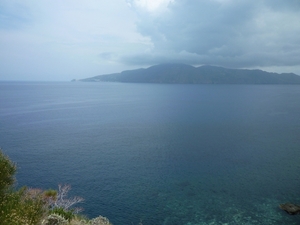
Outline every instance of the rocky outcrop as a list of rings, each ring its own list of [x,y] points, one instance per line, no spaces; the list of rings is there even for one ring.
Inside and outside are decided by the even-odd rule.
[[[289,214],[291,215],[295,215],[300,214],[300,206],[298,205],[297,205],[290,203],[283,203],[285,204],[280,204],[280,208],[285,211]]]

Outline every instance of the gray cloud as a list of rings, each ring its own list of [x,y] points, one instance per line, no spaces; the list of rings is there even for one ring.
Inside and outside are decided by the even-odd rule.
[[[20,0],[1,0],[0,7],[0,80],[69,80],[75,78],[81,78],[149,66],[155,64],[175,62],[197,65],[208,64],[236,68],[257,68],[277,72],[293,72],[300,75],[300,0],[154,0],[115,0],[107,1],[91,0],[83,2],[82,0],[61,0],[42,1]]]
[[[119,59],[124,63],[131,64],[149,65],[155,63],[180,61],[192,64],[214,64],[239,68],[244,67],[293,66],[300,66],[300,37],[299,39],[300,28],[299,24],[300,18],[300,1],[266,0],[259,0],[255,1],[249,0],[238,1],[230,0],[200,0],[196,1],[184,0],[175,0],[169,4],[168,9],[164,14],[154,15],[152,13],[140,15],[137,25],[138,30],[141,34],[150,38],[154,47],[149,53],[125,55]]]

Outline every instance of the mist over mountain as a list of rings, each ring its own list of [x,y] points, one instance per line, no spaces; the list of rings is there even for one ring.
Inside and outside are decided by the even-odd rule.
[[[140,69],[123,71],[120,73],[106,74],[80,80],[80,81],[91,82],[114,82],[137,83],[155,83],[178,84],[300,84],[300,76],[292,73],[284,73],[280,74],[276,73],[272,73],[260,70],[236,69],[231,69],[215,66],[203,65],[205,66],[195,67],[184,64],[158,64],[145,69]]]

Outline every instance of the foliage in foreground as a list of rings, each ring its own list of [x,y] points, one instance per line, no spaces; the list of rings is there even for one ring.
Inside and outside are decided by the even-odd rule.
[[[14,186],[15,182],[16,165],[0,150],[0,217],[1,225],[112,225],[107,218],[100,216],[91,220],[86,219],[78,214],[82,209],[73,207],[74,205],[83,201],[83,198],[79,197],[68,198],[67,195],[71,188],[70,185],[59,185],[57,190],[45,190],[28,188],[24,187],[16,190]]]
[[[12,162],[10,160],[5,154],[4,155],[1,149],[0,150],[0,190],[0,194],[2,197],[4,193],[13,185],[15,181],[14,177],[16,170],[16,165]]]
[[[45,215],[46,211],[45,205],[43,201],[41,196],[39,195],[34,196],[29,189],[23,188],[16,191],[11,190],[7,191],[4,195],[1,196],[0,211],[0,218],[1,224],[5,225],[7,224],[11,225],[26,224],[38,224],[41,220],[41,218]]]

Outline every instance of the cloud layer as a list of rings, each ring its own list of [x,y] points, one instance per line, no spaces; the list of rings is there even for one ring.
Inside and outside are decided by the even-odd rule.
[[[247,67],[297,66],[299,66],[300,58],[300,27],[299,23],[300,19],[300,1],[262,0],[253,1],[249,0],[236,1],[232,0],[199,0],[195,1],[183,0],[176,0],[169,3],[166,11],[161,14],[152,14],[150,13],[140,16],[137,25],[138,30],[141,34],[150,38],[154,48],[147,52],[123,56],[122,60],[126,63],[131,64],[148,64],[172,61],[180,61],[192,64],[213,64],[238,68]]]
[[[300,75],[300,1],[296,0],[194,0],[113,0],[109,1],[99,0],[84,1],[80,0],[45,0],[41,1],[21,0],[1,0],[0,5],[0,80],[20,79],[25,80],[68,80],[72,78],[83,78],[108,73],[118,72],[122,70],[148,66],[161,63],[177,62],[195,65],[209,64],[237,68],[258,68],[276,72],[293,72]]]
[[[115,72],[129,67],[112,59],[103,60],[99,55],[106,53],[113,55],[125,54],[131,52],[131,49],[139,49],[145,38],[137,32],[135,27],[136,15],[128,6],[124,0],[103,1],[93,0],[86,1],[76,0],[66,0],[62,1],[56,0],[30,1],[32,0],[2,0],[0,4],[0,79],[11,80],[19,79],[24,80],[62,80],[87,77],[103,73]]]

